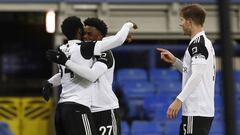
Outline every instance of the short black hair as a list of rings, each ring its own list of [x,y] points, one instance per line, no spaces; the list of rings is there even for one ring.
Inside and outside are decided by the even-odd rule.
[[[83,25],[80,18],[79,18],[75,16],[69,16],[71,17],[67,17],[63,22],[61,26],[62,31],[64,35],[69,39],[67,40],[71,40],[76,38],[76,33],[78,30],[79,28],[82,36],[83,32]]]
[[[102,20],[98,18],[86,18],[88,19],[84,20],[84,24],[85,26],[89,26],[94,27],[101,32],[101,33],[104,38],[107,34],[108,30],[108,28],[105,22]]]

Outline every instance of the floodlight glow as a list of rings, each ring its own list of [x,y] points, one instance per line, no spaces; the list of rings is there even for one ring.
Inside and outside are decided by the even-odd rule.
[[[46,23],[45,21],[46,25],[46,31],[49,33],[54,33],[55,31],[55,16],[56,16],[54,11],[52,10],[51,10],[47,12],[46,15]]]

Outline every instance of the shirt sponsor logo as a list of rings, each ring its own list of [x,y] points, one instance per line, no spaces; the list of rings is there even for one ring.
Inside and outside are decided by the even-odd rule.
[[[187,72],[187,67],[183,67],[183,72]]]
[[[198,59],[205,59],[205,56],[201,54],[197,54],[193,56],[195,57],[193,58]]]

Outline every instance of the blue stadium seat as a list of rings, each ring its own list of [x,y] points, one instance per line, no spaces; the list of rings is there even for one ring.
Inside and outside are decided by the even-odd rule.
[[[162,82],[157,82],[155,83],[156,87],[156,90],[158,94],[162,94],[171,93],[176,95],[181,92],[182,86],[182,85],[180,81],[160,81]]]
[[[128,102],[128,114],[127,112],[128,117],[133,118],[140,119],[144,117],[143,104],[143,100],[141,99],[129,99]]]
[[[150,95],[155,94],[156,91],[155,88],[154,84],[151,83],[146,81],[132,81],[130,82],[125,82],[120,86],[122,90],[124,95],[127,99],[138,98],[143,98]]]
[[[161,135],[163,133],[163,129],[161,127],[159,122],[153,121],[133,121],[132,126],[131,135]]]
[[[223,107],[223,96],[219,95],[215,95],[214,97],[215,107]]]
[[[166,105],[162,108],[158,108],[154,111],[153,116],[153,120],[162,122],[166,120],[167,120],[167,112],[168,106]]]
[[[235,84],[236,94],[238,94],[239,96],[240,92],[240,82],[237,82],[236,80]]]
[[[144,102],[143,104],[144,110],[144,114],[145,118],[153,120],[154,119],[155,119],[156,112],[157,110],[161,110],[165,112],[166,112],[167,107],[169,106],[173,99],[172,95],[168,95],[166,94],[164,95],[152,95],[144,98]],[[161,117],[160,115],[159,117]]]
[[[214,119],[220,121],[224,120],[224,110],[223,97],[220,95],[215,95],[214,100],[215,104],[214,102],[215,106],[215,114]]]
[[[222,80],[218,78],[223,78],[220,76],[222,76],[219,70],[217,73],[217,76],[215,86],[215,94],[220,95],[224,94],[222,92],[223,85],[222,87]],[[240,94],[240,71],[236,71],[234,72],[235,80],[235,85],[236,93],[239,94]]]
[[[178,135],[179,133],[181,121],[180,119],[176,119],[172,120],[167,120],[164,124],[165,129],[164,127],[165,131],[164,129],[165,132],[165,135]]]
[[[122,121],[121,124],[121,135],[129,135],[130,133],[129,126],[127,122],[126,121]]]
[[[239,82],[240,84],[240,70],[236,70],[235,72],[234,70],[234,74],[236,82]]]
[[[162,122],[167,120],[167,110],[169,106],[164,106],[162,109],[158,108],[156,110],[153,115],[154,115],[153,117],[153,121],[154,120]],[[181,116],[182,112],[181,114],[182,110],[179,110],[178,115],[175,119],[176,120],[181,120]]]
[[[235,106],[236,104],[236,110],[237,120],[239,120],[240,122],[240,94],[237,94],[236,97],[236,101]]]
[[[221,121],[213,120],[213,121],[210,131],[209,135],[224,135],[225,131],[224,129],[224,125],[223,121]]]
[[[221,85],[222,83],[216,81],[215,86],[215,95],[222,95],[222,86]]]
[[[158,69],[150,69],[149,74],[150,72],[149,76],[150,74],[150,81],[154,82],[169,81],[179,81],[181,80],[180,73],[176,70],[170,69],[166,69],[160,68]]]
[[[137,81],[146,81],[148,80],[147,76],[147,72],[143,69],[139,68],[127,68],[125,69],[119,69],[117,72],[117,76],[116,76],[118,84],[121,84],[122,82]]]
[[[221,83],[222,79],[222,72],[223,71],[219,70],[217,71],[216,72],[216,83]]]
[[[148,96],[155,94],[155,89],[154,84],[150,83],[151,82],[141,81],[133,81],[129,82],[125,82],[120,86],[124,97],[125,97],[126,101],[127,101],[129,110],[128,111],[128,116],[131,117],[141,118],[144,116],[143,111],[143,99]]]

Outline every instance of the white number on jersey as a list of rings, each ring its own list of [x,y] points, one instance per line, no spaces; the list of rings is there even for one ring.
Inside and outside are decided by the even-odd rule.
[[[110,125],[108,126],[104,127],[106,126],[101,126],[99,129],[100,132],[102,132],[101,135],[106,135],[111,135],[112,130],[112,126]],[[108,134],[107,134],[107,130],[108,130]]]

